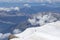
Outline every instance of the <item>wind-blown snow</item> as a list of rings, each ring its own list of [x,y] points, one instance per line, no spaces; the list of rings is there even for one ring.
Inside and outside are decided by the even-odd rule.
[[[19,38],[14,38],[10,40],[60,40],[60,21],[56,21],[58,22],[54,22],[46,24],[43,26],[39,27],[27,28],[24,32],[17,34],[14,35],[18,37]]]

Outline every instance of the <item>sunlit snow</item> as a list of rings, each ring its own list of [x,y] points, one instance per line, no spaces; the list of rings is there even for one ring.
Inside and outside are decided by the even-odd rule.
[[[60,21],[55,22],[49,23],[43,26],[39,27],[27,28],[24,32],[17,34],[14,35],[18,37],[19,38],[14,38],[10,40],[60,40],[60,30],[59,32],[60,28]]]

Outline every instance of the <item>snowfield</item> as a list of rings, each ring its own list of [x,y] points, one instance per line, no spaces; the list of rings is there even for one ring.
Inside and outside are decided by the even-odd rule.
[[[37,27],[27,28],[24,32],[17,34],[13,34],[17,37],[19,38],[14,38],[9,40],[60,40],[60,21],[58,21],[56,22],[48,23],[43,26],[39,27]]]

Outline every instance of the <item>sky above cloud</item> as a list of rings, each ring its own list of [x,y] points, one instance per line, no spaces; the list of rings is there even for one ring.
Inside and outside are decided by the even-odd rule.
[[[0,0],[0,2],[59,2],[60,0],[12,0],[14,1],[10,0]]]

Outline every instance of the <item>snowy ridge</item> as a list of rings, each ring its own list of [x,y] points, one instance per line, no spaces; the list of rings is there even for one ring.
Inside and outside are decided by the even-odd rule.
[[[14,38],[9,40],[60,40],[60,21],[58,21],[59,19],[58,20],[59,16],[59,15],[55,13],[52,14],[51,12],[46,13],[46,12],[42,13],[39,13],[34,15],[33,13],[32,18],[29,18],[28,20],[32,25],[36,25],[38,24],[41,25],[37,27],[27,28],[24,32],[17,34],[13,34],[17,37],[19,38]]]
[[[32,28],[30,28],[26,29],[24,32],[17,34],[14,35],[18,37],[19,38],[14,38],[10,40],[60,40],[60,30],[59,32],[60,28],[60,21],[58,21],[56,22],[49,23],[43,26],[34,28],[35,27]]]

